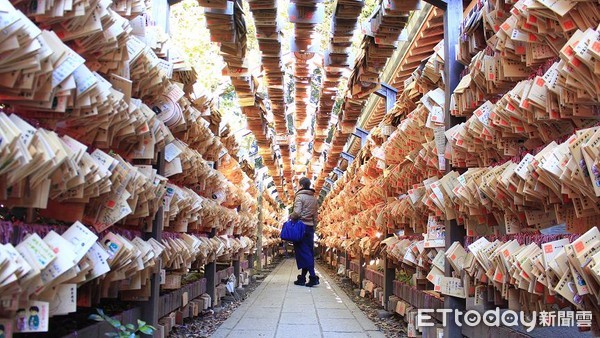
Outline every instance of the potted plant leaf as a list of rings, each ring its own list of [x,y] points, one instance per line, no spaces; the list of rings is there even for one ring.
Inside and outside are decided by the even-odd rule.
[[[89,319],[101,322],[102,321],[108,322],[114,328],[116,332],[108,332],[104,334],[109,337],[120,338],[139,338],[141,334],[152,335],[156,328],[152,326],[147,324],[143,321],[138,319],[137,322],[137,327],[133,324],[123,324],[118,320],[106,315],[102,309],[97,309],[98,314],[90,314]]]

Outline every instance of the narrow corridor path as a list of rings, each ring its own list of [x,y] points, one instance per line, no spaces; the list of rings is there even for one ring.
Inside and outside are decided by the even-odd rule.
[[[268,276],[240,307],[239,306],[211,337],[282,337],[286,338],[303,337],[350,337],[355,338],[376,337],[386,337],[357,307],[338,286],[326,276],[320,273],[317,266],[317,272],[320,277],[320,285],[312,288],[293,285],[298,273],[294,259],[286,259]]]

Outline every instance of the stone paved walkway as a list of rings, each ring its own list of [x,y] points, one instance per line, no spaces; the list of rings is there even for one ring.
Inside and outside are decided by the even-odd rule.
[[[289,338],[300,337],[304,338],[313,337],[350,337],[354,338],[375,337],[386,337],[377,328],[337,286],[326,277],[317,271],[320,277],[320,285],[312,288],[294,285],[298,272],[296,268],[294,259],[287,259],[273,270],[250,296],[220,327],[212,337],[280,337]]]

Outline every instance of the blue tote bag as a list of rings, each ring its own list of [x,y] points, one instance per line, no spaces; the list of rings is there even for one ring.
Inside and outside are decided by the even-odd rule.
[[[282,230],[280,236],[282,240],[294,242],[298,242],[302,240],[304,236],[305,232],[305,225],[302,221],[298,220],[294,221],[295,220],[287,220],[283,225]]]

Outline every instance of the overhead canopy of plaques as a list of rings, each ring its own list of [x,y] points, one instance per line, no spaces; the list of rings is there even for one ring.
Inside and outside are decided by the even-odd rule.
[[[314,180],[316,190],[322,187],[326,177],[337,165],[345,144],[354,131],[370,96],[380,88],[382,73],[391,56],[395,62],[406,59],[398,56],[399,50],[406,50],[407,26],[424,5],[418,0],[368,0],[306,1],[248,0],[249,10],[244,16],[242,0],[212,1],[199,0],[199,4],[205,8],[207,22],[213,41],[221,41],[220,48],[227,67],[222,74],[230,76],[238,96],[240,107],[248,119],[248,127],[256,137],[260,155],[275,183],[279,196],[286,202],[292,197],[298,179],[304,175]],[[245,59],[247,49],[246,34],[247,26],[254,24],[261,57],[260,74],[251,73]],[[417,54],[409,56],[411,61],[407,66],[419,66],[413,62]],[[265,87],[264,93],[258,92],[261,84]]]

